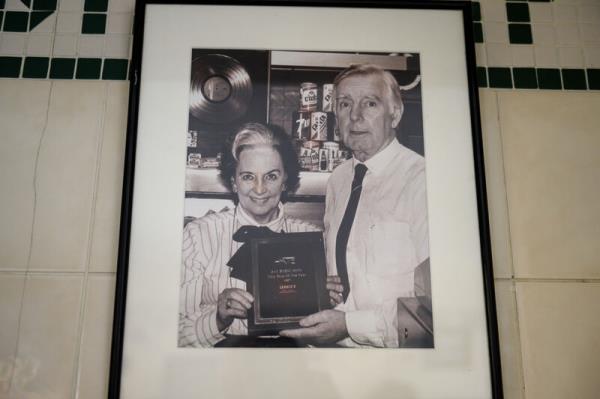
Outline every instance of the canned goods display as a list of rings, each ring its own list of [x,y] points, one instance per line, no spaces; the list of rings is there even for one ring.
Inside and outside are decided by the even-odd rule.
[[[322,94],[322,111],[325,112],[333,112],[333,101],[334,103],[333,93],[334,85],[332,84],[325,84],[323,85]]]
[[[316,111],[318,102],[318,88],[316,83],[309,82],[301,83],[300,90],[301,105],[300,110],[303,111]]]
[[[311,135],[311,112],[306,111],[293,112],[293,120],[292,133],[294,138],[299,139],[309,140]]]
[[[327,114],[323,112],[313,112],[311,115],[311,140],[322,141],[327,141]]]

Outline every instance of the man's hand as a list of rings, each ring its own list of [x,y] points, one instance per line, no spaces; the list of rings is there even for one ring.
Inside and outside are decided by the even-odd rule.
[[[336,310],[326,310],[310,315],[298,322],[302,328],[281,331],[279,335],[300,340],[308,343],[321,344],[331,344],[339,341],[347,337],[348,335],[344,312]]]
[[[327,276],[326,287],[329,292],[330,302],[333,307],[334,307],[343,302],[343,295],[342,297],[343,290],[343,286],[341,282],[341,278],[338,276]]]

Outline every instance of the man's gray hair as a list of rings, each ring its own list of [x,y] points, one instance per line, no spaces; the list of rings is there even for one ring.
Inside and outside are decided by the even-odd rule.
[[[334,88],[337,88],[340,82],[345,79],[354,76],[378,76],[382,78],[386,86],[390,102],[398,107],[402,113],[403,109],[403,105],[401,91],[397,82],[393,75],[388,71],[375,64],[354,64],[339,73],[334,80]]]

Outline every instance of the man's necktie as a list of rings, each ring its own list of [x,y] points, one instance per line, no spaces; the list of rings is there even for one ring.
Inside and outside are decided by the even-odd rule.
[[[337,271],[344,289],[343,294],[344,302],[347,299],[350,289],[348,273],[346,261],[346,253],[348,241],[354,219],[362,190],[362,182],[367,171],[367,167],[363,164],[357,164],[355,168],[354,178],[352,184],[351,192],[346,209],[337,234],[336,241],[336,257]]]

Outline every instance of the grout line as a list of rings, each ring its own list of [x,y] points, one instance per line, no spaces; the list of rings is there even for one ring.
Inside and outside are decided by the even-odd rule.
[[[521,324],[518,299],[517,296],[517,288],[515,282],[512,285],[512,290],[514,302],[515,316],[515,326],[517,331],[518,343],[518,351],[520,378],[520,390],[524,399],[526,397],[525,370],[524,364],[523,353],[523,336],[521,332],[520,324]]]
[[[56,271],[50,270],[31,270],[9,269],[0,270],[0,276],[7,275],[21,275],[26,276],[49,277],[64,277],[81,276],[86,273],[83,271],[66,271],[60,270]],[[100,271],[89,271],[88,274],[95,276],[115,276],[116,272]]]
[[[40,153],[45,137],[48,126],[50,107],[54,83],[50,82],[48,93],[45,119],[35,156],[34,165],[34,172],[32,184],[33,186],[33,203],[30,239],[23,284],[19,308],[19,318],[17,324],[17,340],[16,340],[12,366],[9,372],[9,377],[8,392],[10,393],[15,372],[15,367],[17,359],[21,333],[20,335],[23,314],[24,302],[27,285],[29,278],[28,272],[30,267],[34,237],[37,206],[37,179],[39,164]]]
[[[589,283],[593,284],[600,283],[600,278],[535,278],[531,277],[521,278],[505,278],[494,278],[495,281],[511,281],[517,283]]]
[[[95,219],[98,194],[98,186],[100,181],[100,177],[103,145],[105,132],[105,123],[107,112],[109,94],[111,85],[108,83],[104,83],[104,95],[98,130],[97,140],[96,165],[94,176],[94,181],[92,198],[90,219],[86,249],[86,257],[85,268],[83,274],[83,279],[80,308],[78,327],[77,330],[78,344],[75,351],[74,372],[75,377],[73,381],[72,392],[72,397],[78,399],[81,380],[81,364],[82,360],[81,355],[84,338],[84,324],[87,317],[86,310],[88,291],[88,286],[90,271],[90,265],[94,235]]]

